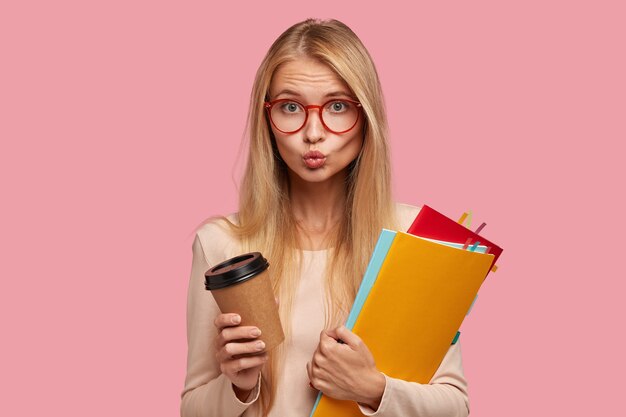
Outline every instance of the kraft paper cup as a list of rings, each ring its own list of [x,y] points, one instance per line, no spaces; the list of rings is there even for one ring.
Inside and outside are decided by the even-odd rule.
[[[268,271],[269,264],[260,252],[252,252],[231,258],[213,267],[205,273],[205,288],[211,291],[222,313],[238,313],[241,317],[240,325],[257,327],[262,331],[259,339],[264,341],[267,352],[284,341],[284,335]]]

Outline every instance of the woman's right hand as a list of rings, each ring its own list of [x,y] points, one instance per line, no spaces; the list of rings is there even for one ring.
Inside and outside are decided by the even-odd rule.
[[[240,326],[241,319],[239,315],[230,313],[218,314],[214,322],[218,332],[216,340],[216,357],[220,365],[221,372],[227,376],[234,386],[237,397],[244,402],[251,390],[256,386],[261,368],[268,358],[264,342],[256,339],[261,335],[261,331],[255,326]]]

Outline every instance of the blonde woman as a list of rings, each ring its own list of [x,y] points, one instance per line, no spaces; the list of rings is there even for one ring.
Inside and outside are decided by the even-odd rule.
[[[371,57],[356,35],[340,21],[308,19],[287,29],[272,45],[257,72],[251,97],[248,120],[249,144],[248,160],[240,192],[239,212],[210,220],[196,229],[187,310],[188,357],[185,383],[181,398],[182,417],[220,417],[253,416],[308,417],[319,390],[333,398],[355,401],[365,415],[388,416],[467,416],[469,412],[467,386],[462,369],[460,343],[452,345],[429,385],[395,379],[379,372],[368,348],[358,337],[341,325],[345,321],[381,228],[406,230],[420,208],[392,202],[386,114],[379,79]],[[272,279],[286,338],[281,347],[265,353],[262,334],[254,327],[238,325],[240,318],[232,312],[221,314],[211,294],[204,287],[204,271],[229,257],[258,250],[270,261]]]

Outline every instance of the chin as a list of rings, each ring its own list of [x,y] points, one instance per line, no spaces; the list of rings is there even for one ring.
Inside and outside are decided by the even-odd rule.
[[[297,173],[298,177],[303,181],[315,183],[322,182],[332,177],[324,172],[317,172],[322,170],[317,169],[315,170],[309,170],[301,173]]]
[[[342,172],[334,172],[330,170],[325,166],[320,168],[312,169],[304,167],[300,170],[296,171],[292,171],[292,174],[298,177],[302,181],[312,183],[322,183],[337,177]]]

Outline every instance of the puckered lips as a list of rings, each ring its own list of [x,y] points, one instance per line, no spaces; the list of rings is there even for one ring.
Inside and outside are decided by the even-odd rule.
[[[322,167],[325,163],[326,157],[324,154],[316,150],[306,152],[303,156],[304,163],[308,168],[315,169]]]

